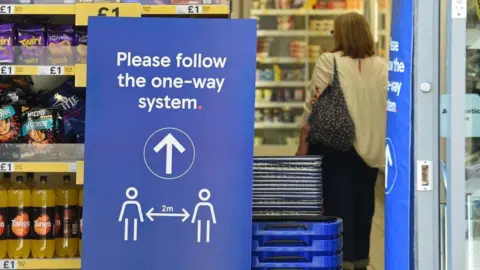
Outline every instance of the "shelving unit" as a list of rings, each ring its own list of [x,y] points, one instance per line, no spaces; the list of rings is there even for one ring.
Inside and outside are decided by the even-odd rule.
[[[315,1],[305,1],[303,6],[297,7],[288,7],[276,8],[273,1],[254,0],[254,8],[246,11],[247,16],[258,20],[258,26],[257,35],[259,39],[257,57],[257,81],[256,85],[257,91],[255,135],[257,143],[255,147],[257,153],[264,154],[294,154],[295,145],[290,144],[297,138],[300,125],[300,118],[305,100],[305,91],[315,63],[320,54],[309,54],[309,45],[320,45],[322,51],[331,48],[333,42],[331,28],[311,28],[316,23],[322,24],[325,20],[330,20],[333,28],[333,20],[336,16],[351,12],[364,13],[360,5],[356,8],[316,9],[312,8]],[[264,76],[259,77],[258,73],[271,70],[274,75],[279,70],[296,70],[303,70],[303,80],[287,80],[273,76],[266,76],[271,80],[265,80]],[[301,101],[297,99],[279,97],[278,91],[284,90],[289,93],[303,91],[303,97]],[[283,120],[282,116],[285,112],[293,114],[287,121]],[[304,44],[302,49],[292,42],[297,40],[299,44]],[[264,97],[266,92],[270,93],[271,100]],[[285,21],[290,22],[290,26],[285,28]],[[283,25],[279,25],[278,21],[283,21]],[[318,21],[311,25],[311,20]]]
[[[0,260],[0,269],[37,269],[48,270],[61,269],[65,270],[70,269],[81,269],[81,258],[73,258],[71,259],[26,259],[12,260],[6,259],[8,260]]]
[[[139,3],[110,3],[102,2],[100,3],[51,4],[0,4],[0,16],[14,19],[26,15],[35,15],[48,16],[52,18],[67,18],[75,22],[75,26],[88,26],[88,17],[100,15],[100,9],[106,8],[110,10],[118,9],[121,17],[139,17],[143,16],[158,17],[186,16],[191,17],[230,17],[230,5],[226,4],[216,5],[143,5]],[[84,185],[84,144],[55,144],[38,146],[23,144],[0,144],[0,173],[8,173],[21,174],[28,173],[57,174],[74,174],[77,185]],[[64,78],[64,76],[75,76],[75,87],[87,87],[86,78],[87,64],[78,64],[74,63],[69,65],[28,65],[0,64],[0,76],[8,76],[21,75],[48,78],[45,80]],[[65,259],[61,258],[45,259],[16,259],[0,259],[0,269],[81,269],[81,258]],[[104,14],[109,17],[115,14]]]

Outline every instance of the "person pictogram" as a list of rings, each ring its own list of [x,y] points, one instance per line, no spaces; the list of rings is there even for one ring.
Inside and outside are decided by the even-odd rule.
[[[133,218],[133,241],[137,241],[138,221],[139,218],[140,222],[144,222],[143,214],[142,210],[141,205],[136,199],[138,196],[138,190],[134,187],[129,187],[126,191],[126,197],[129,199],[123,203],[119,217],[118,222],[124,222],[124,240],[128,242],[129,230],[129,219],[124,217],[125,210],[127,206],[131,205],[136,207],[138,212],[138,218]]]
[[[217,223],[214,209],[213,205],[209,202],[207,201],[210,199],[211,195],[210,191],[207,189],[201,189],[198,195],[201,202],[197,203],[195,207],[192,219],[192,224],[196,222],[197,222],[197,242],[200,243],[202,242],[202,224],[206,224],[205,233],[206,233],[205,242],[208,243],[210,242],[210,235],[211,223],[212,221],[214,225],[215,224]],[[204,207],[209,208],[210,212],[211,220],[209,219],[203,221],[199,219],[197,221],[197,217],[198,211],[201,207]]]

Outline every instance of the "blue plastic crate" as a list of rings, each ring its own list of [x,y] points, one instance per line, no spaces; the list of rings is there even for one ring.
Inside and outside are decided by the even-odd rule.
[[[289,240],[280,240],[258,241],[253,241],[252,246],[252,254],[255,256],[261,257],[260,253],[267,252],[279,252],[280,254],[293,255],[299,252],[311,252],[313,256],[318,256],[333,255],[339,253],[343,248],[343,238],[341,237],[336,239],[318,240],[309,241]]]
[[[342,269],[343,259],[343,255],[344,254],[340,253],[332,256],[318,256],[314,257],[309,261],[304,261],[300,259],[285,257],[286,262],[282,259],[274,260],[266,262],[261,262],[259,258],[255,256],[252,259],[252,269],[259,270],[271,270],[275,269],[277,270],[281,269],[302,270],[335,270]],[[294,261],[287,261],[292,260]]]
[[[265,241],[272,240],[294,240],[296,239],[304,241],[328,239],[334,239],[339,237],[343,231],[343,223],[341,219],[337,218],[329,218],[325,217],[322,221],[312,222],[296,222],[292,221],[278,222],[253,222],[253,240],[261,240]]]

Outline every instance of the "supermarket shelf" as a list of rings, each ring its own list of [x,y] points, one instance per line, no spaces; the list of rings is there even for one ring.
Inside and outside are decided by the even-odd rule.
[[[47,173],[53,173],[76,172],[77,169],[76,162],[0,162],[0,172],[24,172]]]
[[[46,269],[81,269],[81,258],[73,258],[71,259],[34,259],[6,260],[0,260],[0,269],[37,269],[41,270]]]
[[[363,13],[363,10],[353,9],[316,9],[310,10],[301,8],[303,9],[255,9],[251,10],[251,16],[265,16],[292,15],[303,16],[303,15],[326,16],[334,16],[343,14],[351,12]]]
[[[255,123],[255,129],[295,129],[300,127],[300,124],[296,123]]]
[[[257,30],[257,36],[260,37],[302,37],[307,36],[330,37],[332,36],[330,32],[321,32],[305,30]]]
[[[306,82],[302,81],[282,81],[278,82],[272,81],[257,81],[256,83],[256,87],[260,88],[269,87],[305,87]]]
[[[98,7],[105,6],[106,3],[80,3],[78,4],[47,4],[43,5],[35,4],[0,4],[0,14],[5,15],[71,15],[84,16],[86,13],[82,5],[88,5],[87,9],[94,11],[98,14]],[[229,5],[142,5],[139,11],[140,15],[163,15],[186,14],[209,14],[214,15],[229,14]],[[113,5],[130,8],[137,3],[107,3],[109,5]]]
[[[163,15],[186,14],[199,14],[216,15],[229,14],[229,5],[143,5],[143,15]]]
[[[40,4],[19,4],[17,5],[0,5],[1,9],[0,14],[21,15],[75,15],[75,4],[44,4],[46,5]]]
[[[261,64],[304,64],[306,61],[311,62],[315,62],[315,59],[300,58],[288,57],[257,57],[257,62]]]
[[[47,75],[51,76],[64,75],[75,75],[75,67],[73,66],[46,65],[45,66],[25,65],[0,65],[0,75],[32,75],[30,76],[39,75]]]
[[[255,108],[303,108],[304,102],[267,102],[257,101],[255,104]]]
[[[75,86],[78,87],[86,87],[86,73],[87,67],[86,69],[86,64],[78,64],[76,65],[75,66]]]

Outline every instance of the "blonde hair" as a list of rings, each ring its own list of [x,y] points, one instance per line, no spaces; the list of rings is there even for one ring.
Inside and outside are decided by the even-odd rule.
[[[369,24],[365,17],[357,13],[353,12],[336,17],[334,24],[334,31],[333,35],[335,44],[333,52],[343,52],[343,55],[356,59],[361,59],[375,55],[374,43]]]

